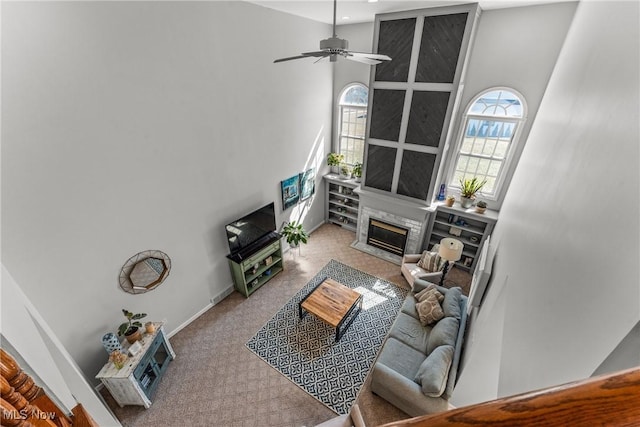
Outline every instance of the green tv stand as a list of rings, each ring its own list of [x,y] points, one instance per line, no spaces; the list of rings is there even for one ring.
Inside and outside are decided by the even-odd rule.
[[[260,244],[241,256],[235,255],[229,255],[227,256],[235,289],[247,298],[254,292],[270,280],[279,273],[284,270],[284,264],[280,236],[275,233],[265,242]]]

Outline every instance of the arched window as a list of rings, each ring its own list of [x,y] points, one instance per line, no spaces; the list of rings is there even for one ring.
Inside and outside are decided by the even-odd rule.
[[[454,160],[454,167],[449,174],[449,189],[460,189],[460,180],[469,179],[476,177],[480,180],[487,180],[481,191],[481,196],[486,199],[493,200],[497,199],[524,122],[526,117],[526,108],[523,97],[512,89],[497,89],[493,88],[483,92],[473,99],[465,113],[463,123],[464,129],[459,138]]]
[[[344,155],[344,161],[348,164],[363,163],[363,158],[366,128],[368,99],[368,87],[360,83],[353,83],[346,86],[341,93],[338,104],[339,109],[338,134],[338,152]]]

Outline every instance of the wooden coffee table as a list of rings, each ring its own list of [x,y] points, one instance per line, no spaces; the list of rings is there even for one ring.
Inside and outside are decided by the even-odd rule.
[[[339,341],[345,332],[362,309],[362,295],[346,286],[330,278],[326,278],[318,285],[304,298],[299,302],[299,316],[301,320],[307,313],[311,313],[328,324],[336,328],[335,342]]]

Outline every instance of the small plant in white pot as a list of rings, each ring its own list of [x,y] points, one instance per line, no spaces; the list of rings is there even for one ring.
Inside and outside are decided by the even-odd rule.
[[[344,155],[342,154],[332,152],[328,154],[327,159],[327,165],[331,167],[331,171],[334,173],[339,173],[339,168],[340,164],[344,161]]]
[[[463,208],[469,208],[472,206],[475,199],[475,194],[486,184],[487,180],[480,181],[476,176],[471,179],[460,179],[461,195],[461,204]]]
[[[346,164],[344,163],[340,165],[340,178],[343,179],[350,179],[351,177],[351,168]]]
[[[356,182],[361,182],[363,164],[359,162],[356,162],[353,167],[352,173],[354,177]]]
[[[476,209],[475,207],[476,212],[482,214],[486,211],[487,207],[487,203],[484,201],[478,201],[476,204]]]

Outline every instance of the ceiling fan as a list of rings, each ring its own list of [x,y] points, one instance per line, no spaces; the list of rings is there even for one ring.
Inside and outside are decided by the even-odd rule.
[[[311,57],[319,58],[317,62],[329,56],[330,62],[336,62],[339,55],[346,59],[371,65],[375,65],[385,61],[391,61],[390,57],[386,55],[370,53],[354,52],[348,50],[348,40],[337,38],[336,31],[336,16],[337,0],[334,0],[333,15],[333,35],[331,38],[320,40],[320,51],[306,52],[296,56],[277,59],[273,63],[285,62],[286,61]]]

